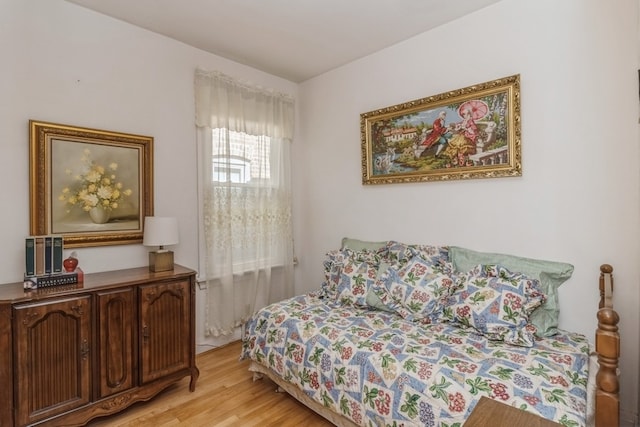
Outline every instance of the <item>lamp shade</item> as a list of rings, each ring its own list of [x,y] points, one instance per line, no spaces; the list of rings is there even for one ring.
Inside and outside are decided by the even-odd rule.
[[[144,224],[143,245],[146,246],[157,246],[174,245],[179,243],[178,232],[178,226],[177,219],[173,217],[161,217],[149,216],[145,218]]]

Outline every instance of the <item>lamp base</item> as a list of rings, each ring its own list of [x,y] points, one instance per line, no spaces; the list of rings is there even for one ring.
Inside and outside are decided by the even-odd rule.
[[[163,251],[161,252],[149,252],[149,270],[152,272],[159,272],[173,270],[174,266],[174,253],[171,251]]]

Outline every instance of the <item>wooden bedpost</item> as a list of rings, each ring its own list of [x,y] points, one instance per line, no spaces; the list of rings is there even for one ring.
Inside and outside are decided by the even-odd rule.
[[[598,324],[595,343],[598,355],[599,369],[596,376],[596,389],[595,408],[596,416],[595,423],[596,427],[619,427],[619,395],[618,360],[620,355],[618,326],[619,316],[613,308],[612,296],[613,288],[612,265],[604,264],[600,268],[601,273],[599,281],[600,297],[599,309],[597,314]]]

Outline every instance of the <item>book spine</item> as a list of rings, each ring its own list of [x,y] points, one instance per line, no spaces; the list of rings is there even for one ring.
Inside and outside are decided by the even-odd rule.
[[[35,251],[35,237],[27,237],[25,240],[25,272],[26,276],[32,276],[36,274]]]
[[[78,282],[78,274],[74,272],[75,273],[64,273],[56,275],[44,276],[38,276],[28,279],[35,284],[37,288],[49,287],[62,285],[77,284]]]
[[[44,242],[45,246],[44,253],[45,258],[44,261],[44,270],[45,274],[52,274],[53,252],[53,242],[51,236],[44,236]]]
[[[45,266],[44,262],[45,258],[44,249],[44,237],[39,236],[35,238],[35,274],[40,275],[44,274],[45,270]]]
[[[53,265],[52,269],[54,274],[62,272],[63,268],[63,236],[53,236],[53,256],[52,254],[53,261]]]

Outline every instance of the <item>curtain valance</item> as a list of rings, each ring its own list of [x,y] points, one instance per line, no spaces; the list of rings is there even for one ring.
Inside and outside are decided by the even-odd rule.
[[[195,75],[196,127],[223,128],[232,131],[255,135],[262,135],[292,141],[295,115],[294,99],[288,95],[244,84],[218,71],[208,71],[197,69]]]

